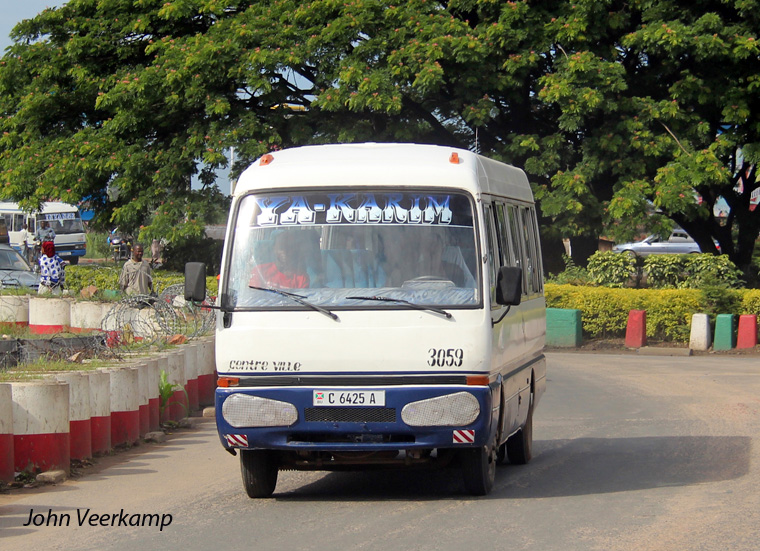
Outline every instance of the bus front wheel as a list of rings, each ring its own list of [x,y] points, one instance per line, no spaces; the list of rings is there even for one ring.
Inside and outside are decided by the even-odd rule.
[[[278,465],[272,451],[262,450],[240,450],[240,461],[243,484],[247,494],[251,498],[263,498],[270,497],[274,491],[278,476]]]
[[[496,455],[492,446],[483,446],[478,448],[462,450],[461,454],[462,468],[465,486],[468,493],[479,496],[487,495],[492,489],[495,483],[496,461]]]

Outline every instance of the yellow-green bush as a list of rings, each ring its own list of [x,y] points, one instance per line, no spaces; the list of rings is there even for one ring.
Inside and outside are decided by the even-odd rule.
[[[577,309],[581,311],[582,327],[585,335],[592,338],[617,337],[625,336],[629,310],[645,310],[647,314],[647,337],[682,342],[689,341],[691,315],[701,312],[702,295],[699,290],[687,289],[668,289],[664,290],[644,289],[622,289],[602,287],[586,287],[546,284],[547,306],[552,308]],[[754,306],[760,308],[760,295],[755,298]]]
[[[740,314],[749,314],[760,315],[760,289],[749,289],[740,293],[741,297],[741,310]]]

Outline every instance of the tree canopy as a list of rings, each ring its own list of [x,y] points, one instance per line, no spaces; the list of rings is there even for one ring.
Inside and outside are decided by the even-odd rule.
[[[235,173],[270,149],[310,143],[365,141],[410,141],[464,147],[524,167],[533,181],[547,241],[568,237],[595,242],[599,234],[628,239],[642,223],[657,228],[664,220],[679,223],[708,251],[714,251],[713,237],[740,267],[747,268],[760,227],[760,209],[750,211],[750,195],[757,187],[760,63],[757,39],[759,0],[582,0],[574,1],[410,0],[398,3],[379,0],[70,0],[61,8],[48,10],[14,28],[15,43],[0,61],[1,195],[33,205],[47,198],[94,201],[104,216],[127,228],[147,224],[143,235],[177,237],[199,233],[207,205],[221,203],[214,170],[228,165],[227,151],[235,147]],[[712,209],[721,196],[731,209],[726,220],[717,219]],[[190,189],[193,175],[204,185],[199,190]]]

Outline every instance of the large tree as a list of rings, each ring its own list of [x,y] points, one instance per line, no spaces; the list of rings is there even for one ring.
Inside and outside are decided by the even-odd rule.
[[[607,0],[494,2],[487,0],[430,1],[334,0],[70,0],[62,9],[48,10],[13,30],[17,42],[4,57],[0,69],[3,195],[32,203],[50,197],[74,200],[90,196],[118,224],[134,226],[151,217],[145,236],[199,232],[203,204],[215,199],[214,170],[227,164],[226,151],[234,146],[239,168],[271,148],[336,141],[414,141],[466,147],[525,167],[534,182],[549,245],[564,236],[575,239],[577,252],[603,232],[626,239],[640,223],[652,223],[651,208],[687,229],[706,250],[714,250],[712,238],[718,238],[722,249],[746,269],[758,231],[759,212],[749,210],[749,193],[754,189],[758,136],[758,2],[751,0]],[[711,209],[721,195],[729,203],[731,215],[721,224]],[[189,178],[198,173],[206,188],[192,192]],[[120,191],[109,198],[107,188]]]

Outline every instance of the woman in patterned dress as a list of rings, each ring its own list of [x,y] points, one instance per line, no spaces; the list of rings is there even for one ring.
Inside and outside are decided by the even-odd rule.
[[[47,241],[42,243],[43,254],[39,257],[40,277],[40,283],[38,289],[38,294],[46,294],[51,293],[56,295],[61,294],[64,285],[65,277],[64,262],[55,252],[55,247],[53,241]]]

